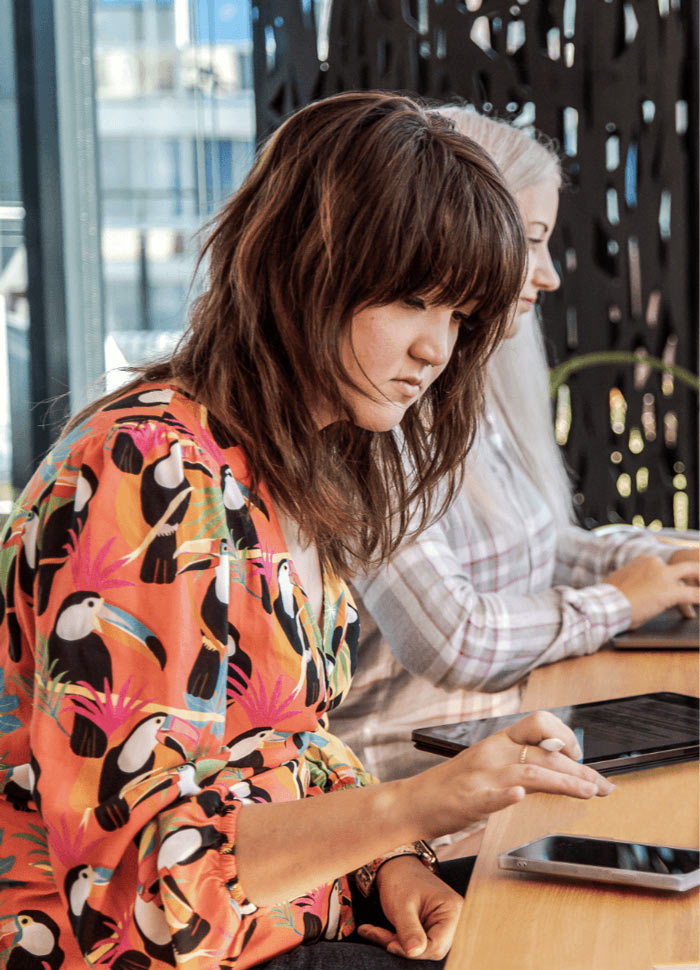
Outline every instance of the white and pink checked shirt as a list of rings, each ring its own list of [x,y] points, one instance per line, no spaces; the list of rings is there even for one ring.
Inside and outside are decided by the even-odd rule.
[[[384,781],[413,774],[441,759],[414,749],[410,739],[413,728],[518,712],[523,681],[532,669],[567,657],[592,653],[629,623],[629,603],[622,593],[601,578],[639,554],[655,554],[667,559],[673,550],[646,534],[632,537],[624,533],[599,536],[573,525],[557,533],[550,510],[493,421],[486,418],[479,446],[479,461],[487,461],[501,492],[498,498],[504,516],[496,527],[475,515],[464,492],[460,493],[443,518],[415,539],[405,544],[386,567],[354,583],[362,616],[358,667],[349,695],[331,717],[333,730],[354,749],[369,770]]]

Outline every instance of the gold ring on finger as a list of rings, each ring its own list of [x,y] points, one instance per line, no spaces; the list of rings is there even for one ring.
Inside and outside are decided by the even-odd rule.
[[[528,745],[524,745],[520,753],[519,760],[519,764],[525,764],[528,750]]]

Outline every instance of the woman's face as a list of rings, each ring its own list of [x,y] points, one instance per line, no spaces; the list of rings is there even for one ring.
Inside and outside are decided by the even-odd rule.
[[[514,323],[508,336],[517,332],[518,318],[533,307],[541,291],[554,291],[560,286],[560,280],[552,262],[548,246],[550,238],[556,222],[559,200],[559,181],[554,177],[534,184],[515,194],[523,221],[528,244],[528,261],[526,278],[518,299]]]
[[[419,399],[447,365],[456,342],[460,327],[467,325],[474,303],[459,308],[429,305],[416,297],[406,301],[364,308],[354,313],[351,325],[341,343],[341,361],[358,388],[346,387],[344,397],[352,412],[356,425],[373,431],[387,431],[399,424],[406,410]]]

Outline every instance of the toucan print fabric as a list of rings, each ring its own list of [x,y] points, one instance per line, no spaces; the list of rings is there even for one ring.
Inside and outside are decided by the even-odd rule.
[[[81,966],[144,970],[250,967],[307,941],[342,938],[354,929],[347,879],[315,888],[299,900],[257,910],[238,881],[235,850],[237,813],[245,803],[291,800],[373,781],[346,747],[327,731],[325,718],[349,687],[356,651],[358,619],[343,582],[325,574],[322,630],[313,617],[264,488],[253,492],[243,454],[201,406],[173,387],[146,385],[100,409],[54,447],[18,501],[4,530],[0,560],[0,966],[5,970],[73,970]]]

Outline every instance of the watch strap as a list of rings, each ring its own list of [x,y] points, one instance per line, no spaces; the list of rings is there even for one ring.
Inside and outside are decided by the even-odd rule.
[[[438,873],[438,863],[437,856],[426,842],[420,840],[402,845],[389,852],[376,858],[371,862],[355,870],[354,875],[356,886],[363,896],[367,897],[374,887],[377,873],[383,864],[391,859],[405,855],[411,855],[417,857],[431,872]]]

